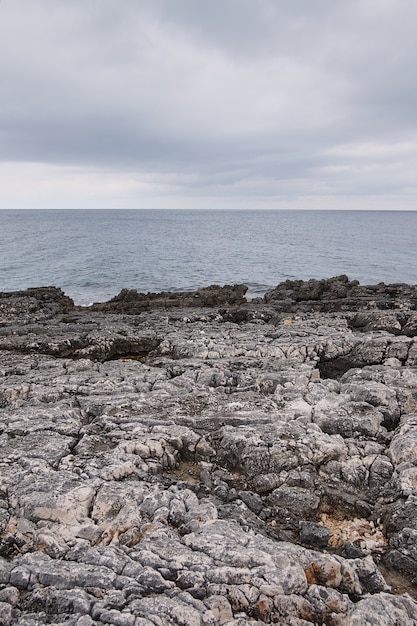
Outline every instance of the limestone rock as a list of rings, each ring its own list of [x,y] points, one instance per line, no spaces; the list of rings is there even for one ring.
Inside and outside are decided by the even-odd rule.
[[[211,287],[183,294],[144,294],[124,290],[109,303],[77,308],[60,290],[48,287],[0,295],[0,608],[3,623],[36,626],[42,624],[148,626],[278,624],[415,624],[417,620],[417,489],[417,344],[415,337],[417,294],[415,285],[363,285],[342,276],[320,281],[285,281],[260,300],[246,302],[244,286]]]

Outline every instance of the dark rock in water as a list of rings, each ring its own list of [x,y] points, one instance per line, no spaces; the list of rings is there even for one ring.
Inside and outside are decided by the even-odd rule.
[[[287,280],[265,294],[265,301],[281,308],[286,311],[290,311],[300,309],[305,310],[329,312],[334,311],[356,311],[374,309],[379,311],[391,309],[396,310],[407,307],[411,310],[415,310],[417,305],[417,286],[402,284],[385,285],[383,282],[376,285],[360,285],[357,280],[350,281],[346,275],[342,275],[331,278],[319,280],[312,279],[307,281],[299,280],[295,281]],[[378,315],[375,319],[379,319]]]
[[[224,305],[234,305],[246,303],[245,294],[248,288],[244,285],[228,285],[221,287],[217,285],[212,285],[193,292],[183,292],[139,293],[135,290],[124,289],[110,301],[105,303],[97,303],[92,305],[91,309],[97,311],[115,312],[122,313],[135,314],[139,313],[143,310],[154,308],[173,308],[208,307]]]
[[[0,295],[0,613],[4,624],[39,624],[158,626],[163,625],[238,626],[245,624],[361,624],[366,623],[415,625],[417,621],[417,394],[416,287],[404,285],[363,286],[343,276],[321,281],[287,281],[261,299],[246,302],[244,286],[211,287],[188,294],[145,294],[124,290],[109,303],[77,308],[59,289],[45,287]],[[383,578],[381,566],[388,580],[407,579],[406,593],[395,593]]]
[[[273,300],[288,299],[298,302],[306,301],[333,300],[345,299],[349,295],[356,292],[359,285],[358,281],[350,281],[346,275],[342,275],[333,278],[320,280],[311,279],[307,281],[299,280],[287,280],[279,285],[274,289],[266,294],[265,301]]]
[[[55,287],[39,287],[16,292],[0,292],[0,326],[3,326],[19,319],[20,324],[25,324],[38,320],[45,320],[52,316],[73,310],[74,306],[72,299],[65,295],[63,291]]]

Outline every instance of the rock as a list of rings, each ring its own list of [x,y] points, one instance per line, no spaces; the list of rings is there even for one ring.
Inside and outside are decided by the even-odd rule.
[[[265,301],[279,306],[281,302],[285,304],[285,311],[296,310],[302,308],[328,312],[341,310],[354,311],[372,308],[379,310],[404,308],[414,310],[417,297],[417,287],[403,284],[386,285],[382,283],[375,285],[361,286],[356,280],[350,281],[346,275],[341,275],[329,279],[304,281],[300,280],[296,281],[287,280],[265,294]],[[361,327],[363,323],[358,321],[356,326]]]
[[[320,504],[320,498],[316,495],[311,493],[309,490],[297,487],[287,487],[283,486],[274,490],[266,499],[266,503],[276,512],[274,515],[286,517],[289,522],[293,518],[298,520],[306,517],[313,516],[317,510]]]
[[[120,293],[107,303],[97,303],[92,305],[91,309],[97,311],[115,312],[122,313],[135,314],[139,313],[143,310],[155,308],[180,308],[210,306],[218,306],[226,304],[231,305],[242,304],[246,303],[244,296],[247,290],[246,285],[227,285],[223,287],[216,285],[212,285],[193,292],[149,293],[139,293],[135,290],[123,289]]]
[[[36,320],[47,319],[62,313],[66,313],[74,309],[74,304],[72,300],[64,294],[62,290],[55,287],[41,287],[39,288],[31,288],[24,291],[12,292],[0,292],[0,319],[2,327],[12,325],[18,320],[19,324],[27,324]]]
[[[13,622],[13,612],[12,607],[8,604],[0,601],[0,608],[1,622],[3,626],[11,626]]]
[[[229,602],[225,597],[221,596],[215,596],[213,595],[205,601],[206,606],[211,610],[216,621],[221,626],[233,620],[233,614],[232,609]]]
[[[327,527],[308,521],[301,521],[299,525],[300,529],[300,539],[301,543],[305,544],[312,547],[322,548],[327,547],[330,536],[330,531]]]
[[[249,491],[239,491],[239,497],[254,513],[259,514],[263,507],[263,501],[261,497],[256,493]]]
[[[341,614],[345,615],[352,607],[352,603],[347,595],[339,592],[331,588],[312,584],[310,586],[306,595],[306,599],[311,605],[311,613],[326,616]]]
[[[346,616],[339,616],[335,623],[341,626],[348,620],[349,625],[356,626],[361,626],[364,624],[379,626],[390,626],[395,623],[400,624],[413,624],[417,618],[417,614],[415,608],[415,603],[408,597],[397,597],[386,594],[379,594],[376,596],[371,596],[358,602],[351,607]]]
[[[417,530],[410,528],[403,528],[400,532],[392,537],[389,544],[390,548],[384,556],[384,562],[389,566],[399,571],[404,573],[413,580],[417,582]]]
[[[360,284],[356,281],[350,281],[346,275],[342,275],[331,279],[302,281],[294,281],[288,280],[278,285],[275,289],[268,292],[265,296],[266,302],[284,299],[292,299],[297,302],[306,301],[327,300],[329,299],[338,301],[347,297],[347,295]]]
[[[245,301],[245,286],[213,287],[181,294],[145,294],[124,290],[109,303],[77,308],[60,290],[51,287],[0,295],[0,606],[3,623],[36,626],[42,624],[148,626],[278,624],[416,623],[417,571],[417,467],[416,436],[417,394],[416,287],[404,285],[363,285],[342,276],[321,281],[286,281],[258,301]],[[410,594],[392,594],[389,585],[404,579]]]

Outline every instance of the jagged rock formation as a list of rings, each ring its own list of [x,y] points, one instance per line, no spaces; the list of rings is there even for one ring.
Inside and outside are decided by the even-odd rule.
[[[234,305],[247,303],[244,296],[248,288],[244,285],[228,285],[221,287],[217,285],[212,285],[193,292],[172,292],[150,293],[139,293],[135,290],[124,289],[116,296],[108,302],[95,304],[90,308],[95,311],[101,311],[134,314],[139,313],[144,310],[155,308],[179,308],[209,306],[210,307],[222,305]]]
[[[113,624],[123,626],[284,624],[417,625],[417,392],[416,287],[401,285],[362,286],[343,277],[321,281],[286,281],[260,299],[247,303],[244,286],[213,287],[190,294],[139,294],[125,290],[110,302],[88,308],[77,308],[60,290],[50,287],[0,295],[0,623],[24,626]]]

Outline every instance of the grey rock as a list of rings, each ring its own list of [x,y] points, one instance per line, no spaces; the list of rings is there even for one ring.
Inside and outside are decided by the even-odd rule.
[[[384,562],[391,567],[402,572],[415,581],[417,581],[417,530],[410,528],[405,528],[392,537],[389,544],[390,548],[384,556]]]
[[[13,606],[17,605],[19,601],[19,594],[18,590],[14,587],[9,586],[4,588],[0,590],[0,602],[7,603]]]
[[[205,602],[205,604],[212,612],[217,624],[218,623],[221,626],[233,620],[233,614],[231,606],[229,602],[226,597],[220,596],[216,596],[212,595]]]
[[[417,342],[415,338],[417,287],[404,285],[363,285],[342,276],[320,281],[286,281],[257,302],[246,302],[244,286],[214,287],[188,294],[142,294],[125,290],[109,303],[79,309],[57,289],[50,288],[0,295],[0,596],[5,623],[70,625],[117,624],[130,626],[301,623],[387,623],[416,624],[416,600],[407,594],[392,595],[377,564],[381,561],[392,577],[405,575],[412,593],[416,590],[417,448]]]
[[[261,497],[256,493],[249,491],[240,491],[238,494],[239,497],[254,513],[259,514],[263,507],[263,501]]]
[[[405,596],[396,597],[382,593],[375,596],[371,596],[360,601],[351,607],[346,616],[340,617],[336,623],[337,624],[349,623],[353,626],[359,626],[365,624],[380,626],[390,626],[395,623],[400,624],[406,624],[412,626],[416,623],[417,617],[415,603],[409,597]]]
[[[315,523],[310,521],[301,521],[299,525],[300,529],[300,542],[309,546],[320,548],[327,547],[330,536],[330,530],[326,527]]]
[[[345,615],[351,608],[353,604],[347,595],[341,593],[330,587],[325,587],[313,584],[311,584],[307,592],[306,597],[311,606],[311,611],[312,615],[317,614],[324,616],[329,616],[337,614]]]
[[[295,487],[289,487],[283,486],[276,489],[267,497],[266,501],[269,506],[277,510],[277,514],[288,518],[303,519],[314,515],[318,508],[320,503],[320,498],[315,494],[306,489]]]
[[[0,601],[0,623],[4,626],[11,626],[13,622],[13,610],[10,604]]]

